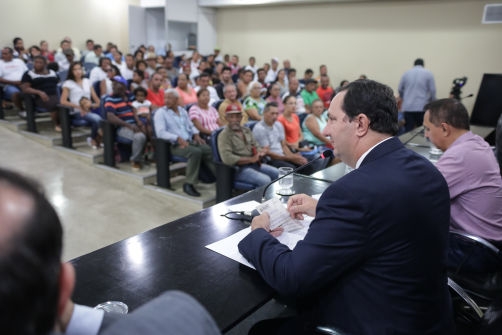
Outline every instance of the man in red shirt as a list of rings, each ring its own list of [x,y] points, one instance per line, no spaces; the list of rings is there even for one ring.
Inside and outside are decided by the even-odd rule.
[[[154,73],[151,78],[149,88],[147,91],[147,98],[152,104],[151,106],[153,111],[161,107],[165,106],[164,97],[164,91],[160,88],[164,79],[160,73]]]
[[[328,109],[331,102],[331,99],[333,95],[333,88],[330,86],[329,81],[329,77],[326,75],[321,75],[320,80],[320,85],[317,89],[316,91],[320,99],[323,101],[325,110],[326,109]]]

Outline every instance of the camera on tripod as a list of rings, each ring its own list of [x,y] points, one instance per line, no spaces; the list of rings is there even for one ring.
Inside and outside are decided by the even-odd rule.
[[[467,77],[463,76],[465,77],[457,78],[456,77],[453,81],[453,86],[450,92],[450,95],[451,97],[460,101],[462,99],[461,96],[462,93],[461,88],[465,85],[467,81]]]

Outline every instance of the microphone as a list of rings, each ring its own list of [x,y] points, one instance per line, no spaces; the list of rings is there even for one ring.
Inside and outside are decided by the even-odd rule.
[[[268,188],[274,183],[293,173],[297,172],[302,169],[321,159],[330,158],[334,157],[332,150],[324,150],[320,156],[307,163],[296,168],[290,172],[270,182],[265,188],[262,195],[262,203],[265,199],[265,195]]]

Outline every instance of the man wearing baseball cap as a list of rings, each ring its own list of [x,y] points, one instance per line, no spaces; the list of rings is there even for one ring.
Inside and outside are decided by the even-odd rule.
[[[241,126],[241,121],[243,116],[241,106],[236,104],[231,104],[226,107],[225,114],[225,118],[228,124],[224,130],[218,135],[218,150],[224,164],[231,166],[237,166],[237,171],[235,175],[235,180],[250,183],[257,187],[267,184],[278,177],[278,170],[274,167],[261,162],[267,153],[268,147],[260,148],[249,128]]]

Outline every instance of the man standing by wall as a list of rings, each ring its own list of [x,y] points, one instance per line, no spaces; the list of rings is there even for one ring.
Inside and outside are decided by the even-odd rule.
[[[405,122],[405,131],[408,132],[423,124],[424,113],[423,109],[426,104],[436,99],[436,90],[434,78],[431,72],[425,69],[423,59],[419,58],[414,61],[414,67],[403,74],[398,87],[399,94],[402,101],[402,111],[404,112]]]

